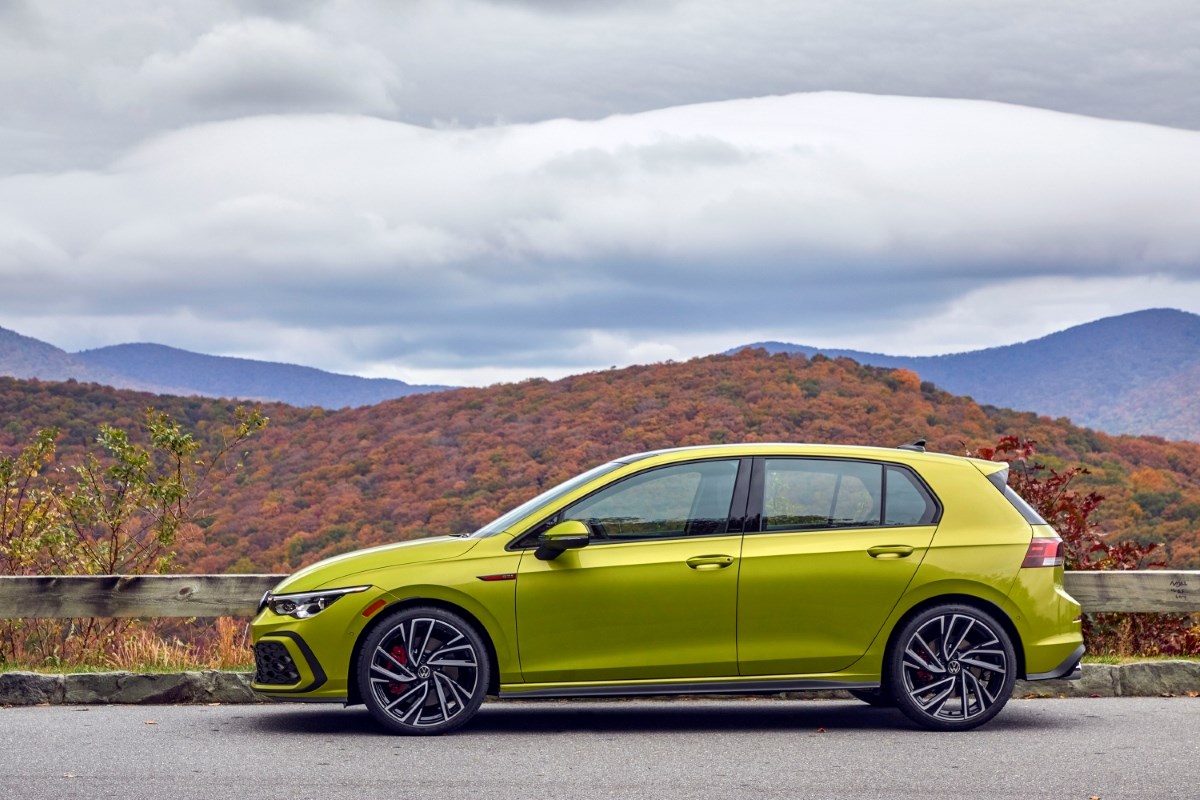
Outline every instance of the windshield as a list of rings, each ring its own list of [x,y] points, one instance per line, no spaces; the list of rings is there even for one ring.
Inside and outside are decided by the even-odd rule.
[[[472,534],[472,538],[482,538],[505,530],[541,506],[546,505],[586,483],[624,465],[619,462],[609,462],[572,478],[540,494],[490,522]]]

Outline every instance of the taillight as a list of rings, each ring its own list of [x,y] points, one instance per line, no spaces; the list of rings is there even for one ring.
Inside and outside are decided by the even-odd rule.
[[[1028,549],[1021,568],[1044,567],[1056,567],[1064,564],[1064,542],[1059,538],[1033,538]]]

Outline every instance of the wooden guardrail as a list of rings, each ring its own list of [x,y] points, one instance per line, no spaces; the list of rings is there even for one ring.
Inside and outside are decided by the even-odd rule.
[[[1069,571],[1064,574],[1064,588],[1089,612],[1153,612],[1192,613],[1200,611],[1200,571],[1147,570],[1143,571]]]
[[[217,575],[72,576],[0,576],[0,618],[157,617],[187,617],[253,616],[263,594],[286,576],[271,574]]]
[[[0,618],[151,617],[185,617],[253,616],[263,593],[280,581],[285,575],[258,574],[250,575],[52,576],[0,576]],[[1068,571],[1064,577],[1065,588],[1090,612],[1200,612],[1200,571],[1153,571]]]

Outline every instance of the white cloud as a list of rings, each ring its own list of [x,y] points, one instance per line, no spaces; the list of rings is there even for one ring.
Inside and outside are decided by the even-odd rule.
[[[1199,129],[1200,16],[1192,0],[1063,0],[1052,2],[976,0],[844,0],[834,3],[811,0],[621,0],[450,0],[439,2],[280,0],[196,0],[171,4],[145,0],[10,2],[0,7],[0,57],[0,172],[95,167],[156,132],[249,114],[324,112],[365,113],[424,126],[601,117],[691,103],[820,90],[986,99],[1092,115]]]
[[[1200,272],[1200,133],[1086,118],[992,103],[825,93],[712,103],[602,119],[440,130],[350,115],[267,116],[196,126],[150,140],[101,170],[0,178],[0,279],[16,289],[0,294],[0,324],[73,348],[115,343],[117,336],[80,343],[17,322],[62,314],[121,320],[117,328],[177,346],[286,360],[345,371],[449,377],[547,373],[688,356],[769,336],[808,343],[894,350],[995,343],[996,330],[1016,324],[980,312],[1024,292],[1039,297],[1067,295],[1071,286],[1113,287],[1150,305],[1181,305]],[[1062,309],[1040,302],[1026,305],[1038,319],[1064,319]],[[1090,313],[1105,289],[1089,290],[1072,314]],[[884,334],[888,347],[866,342]]]
[[[394,97],[401,86],[395,65],[378,52],[359,43],[336,42],[297,23],[251,18],[218,25],[198,38],[186,51],[152,53],[131,76],[120,70],[110,71],[101,86],[103,98],[118,112],[139,112],[144,108],[161,115],[164,106],[188,108],[205,119],[278,111],[334,111],[388,114],[396,110]]]

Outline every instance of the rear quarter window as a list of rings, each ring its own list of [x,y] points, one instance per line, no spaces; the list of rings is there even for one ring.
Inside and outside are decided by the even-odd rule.
[[[1009,468],[1004,468],[988,475],[987,477],[994,487],[998,489],[1030,525],[1048,525],[1045,519],[1023,498],[1007,483],[1009,472]]]
[[[934,524],[938,516],[938,507],[926,489],[912,473],[905,469],[889,466],[886,473],[886,499],[883,525],[892,526],[907,526]]]

